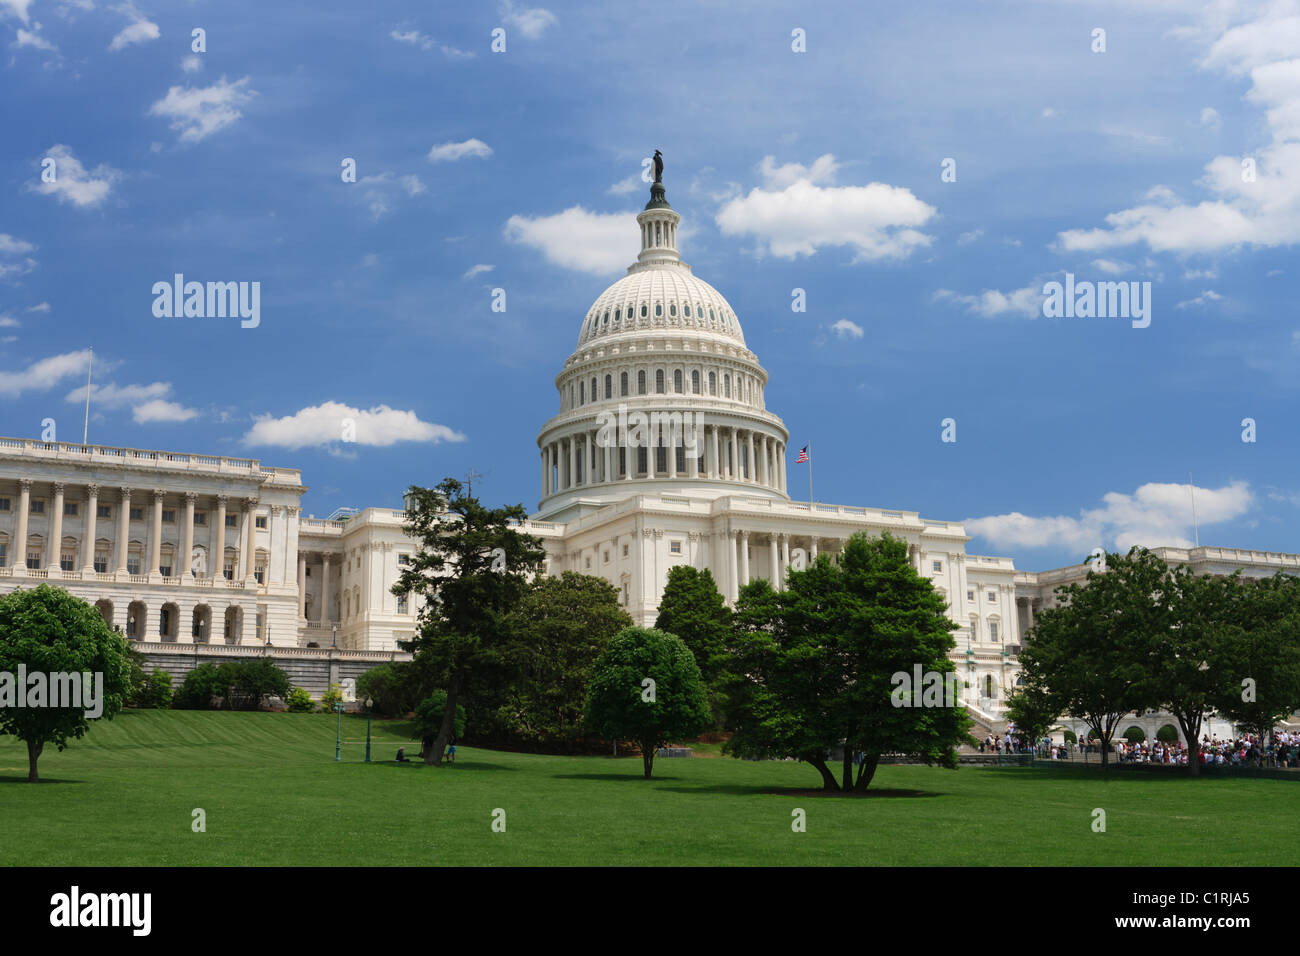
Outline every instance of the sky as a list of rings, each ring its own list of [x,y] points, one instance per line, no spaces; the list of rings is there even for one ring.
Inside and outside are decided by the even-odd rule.
[[[89,442],[250,458],[304,472],[304,511],[322,517],[338,507],[399,506],[405,487],[478,472],[474,491],[490,504],[538,504],[537,429],[560,408],[554,383],[591,303],[636,257],[644,159],[660,148],[683,259],[729,300],[770,379],[765,402],[790,428],[789,493],[806,499],[809,475],[794,455],[811,443],[815,498],[966,522],[970,553],[1010,556],[1027,571],[1078,563],[1095,547],[1204,545],[1298,552],[1300,282],[1300,3],[1163,1],[832,4],[684,2],[406,3],[0,1],[0,435],[81,441],[89,349],[94,354]],[[158,286],[187,281],[245,283],[246,316],[175,314]],[[1050,308],[1052,282],[1080,296],[1122,281],[1132,315]]]

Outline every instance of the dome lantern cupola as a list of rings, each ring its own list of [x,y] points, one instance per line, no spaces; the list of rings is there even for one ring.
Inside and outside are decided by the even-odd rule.
[[[641,250],[638,256],[638,263],[644,264],[669,262],[681,262],[677,250],[676,235],[680,217],[667,202],[662,182],[655,182],[652,186],[650,199],[645,208],[636,218],[641,230]]]

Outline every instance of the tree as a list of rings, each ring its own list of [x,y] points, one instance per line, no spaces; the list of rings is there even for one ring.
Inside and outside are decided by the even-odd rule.
[[[1166,563],[1149,552],[1135,547],[1128,555],[1106,554],[1104,571],[1095,567],[1087,573],[1086,583],[1064,586],[1055,591],[1061,604],[1037,614],[1033,640],[1021,652],[1021,664],[1026,684],[1047,695],[1048,708],[1084,721],[1101,745],[1102,766],[1106,766],[1117,725],[1126,715],[1153,707],[1155,699],[1149,682],[1153,653],[1153,638],[1168,628],[1168,612],[1158,601],[1168,570]]]
[[[650,779],[656,750],[673,740],[697,736],[709,725],[708,693],[693,655],[679,637],[654,629],[628,627],[615,636],[591,672],[585,711],[586,724],[607,739],[629,738],[638,742],[642,751],[644,776]]]
[[[286,672],[267,657],[228,662],[219,666],[220,682],[225,688],[226,705],[228,709],[259,710],[263,701],[272,697],[287,698],[291,685]]]
[[[175,698],[176,706],[183,709],[206,709],[212,706],[213,698],[224,697],[227,688],[223,681],[223,677],[217,664],[205,663],[196,666],[186,673],[180,689]]]
[[[573,745],[583,733],[583,709],[590,670],[616,634],[634,623],[620,605],[618,590],[601,578],[565,570],[559,577],[541,576],[532,581],[516,607],[505,616],[503,628],[510,638],[503,652],[509,672],[508,682],[498,698],[495,718],[509,735],[536,743]]]
[[[1279,721],[1300,709],[1300,579],[1280,572],[1272,577],[1241,580],[1239,601],[1227,628],[1221,656],[1213,665],[1223,670],[1224,682],[1209,702],[1219,714],[1265,741]]]
[[[676,565],[669,570],[666,586],[660,601],[655,628],[679,636],[694,655],[710,695],[711,708],[716,724],[722,713],[722,673],[727,660],[732,629],[732,615],[717,587],[711,572],[707,569],[700,570],[688,565]]]
[[[522,504],[490,510],[463,491],[461,483],[449,477],[432,489],[413,486],[408,490],[405,530],[420,546],[391,589],[395,595],[413,594],[421,598],[416,637],[412,644],[416,657],[448,695],[436,748],[425,748],[425,763],[439,765],[448,740],[454,732],[454,717],[461,695],[472,695],[474,680],[482,673],[500,672],[503,646],[509,639],[502,620],[523,596],[530,576],[540,572],[544,553],[540,540],[516,529],[528,516]]]
[[[724,749],[735,756],[799,758],[817,768],[827,791],[866,790],[884,753],[904,753],[928,763],[956,768],[955,745],[968,740],[969,717],[956,703],[955,668],[948,656],[954,645],[944,599],[910,566],[906,542],[887,534],[875,539],[860,533],[850,538],[837,564],[823,554],[809,569],[790,573],[785,591],[776,592],[764,581],[743,588],[736,610],[735,656],[730,666],[728,726],[735,733]],[[833,750],[843,748],[840,780],[828,765]],[[925,687],[911,686],[919,672]]]
[[[1059,716],[1056,706],[1047,691],[1036,682],[1025,679],[1021,686],[1014,689],[1008,697],[1006,715],[1009,721],[1037,747],[1038,743],[1050,730]]]
[[[409,662],[390,662],[377,665],[359,675],[356,682],[357,696],[362,699],[372,698],[374,712],[388,717],[398,717],[414,711],[416,707],[427,694],[422,695],[415,679],[415,670]]]
[[[171,674],[155,666],[150,673],[144,674],[138,684],[134,686],[128,699],[129,705],[143,709],[165,709],[169,707],[173,698],[173,686]]]
[[[429,751],[432,747],[439,746],[446,750],[446,742],[438,743],[438,737],[442,728],[447,707],[447,692],[439,690],[435,690],[415,707],[411,739],[420,739],[422,743],[422,751],[426,764],[431,763]],[[465,724],[465,709],[461,706],[457,706],[454,713],[451,739],[458,739],[463,735]]]
[[[38,760],[46,744],[52,743],[62,752],[70,739],[83,737],[96,717],[112,718],[121,709],[131,688],[131,668],[125,639],[112,631],[96,608],[61,589],[42,584],[33,589],[18,589],[0,598],[0,733],[11,734],[27,743],[30,782],[38,782]],[[71,707],[36,706],[38,674],[42,704],[53,703],[56,684],[63,695],[71,689],[73,674],[83,697]],[[9,693],[23,695],[5,700],[4,677],[8,676]],[[96,716],[87,716],[87,708],[76,703],[89,703]],[[18,686],[19,673],[26,673],[26,686]],[[88,678],[93,688],[83,686]]]

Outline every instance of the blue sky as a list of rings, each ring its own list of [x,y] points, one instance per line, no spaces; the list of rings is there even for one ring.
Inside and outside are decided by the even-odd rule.
[[[968,521],[972,553],[1006,554],[1031,571],[1079,561],[1093,547],[1190,542],[1192,473],[1203,544],[1297,552],[1296,399],[1300,352],[1295,251],[1300,235],[1300,15],[1296,3],[1066,2],[889,5],[668,2],[624,8],[602,3],[106,3],[101,0],[0,0],[0,434],[36,437],[53,417],[61,440],[80,440],[87,348],[96,354],[91,442],[252,457],[304,470],[307,512],[399,503],[403,487],[477,469],[487,501],[537,504],[536,429],[559,407],[554,382],[589,305],[635,256],[642,158],[662,149],[668,198],[683,217],[682,257],[729,299],[770,377],[766,403],[791,429],[790,491],[803,497],[808,477],[793,452],[813,443],[816,498]],[[1080,281],[1150,282],[1151,325],[1135,329],[1127,318],[1045,318],[1042,287],[1070,272]],[[237,318],[155,317],[153,285],[178,273],[190,280],[260,282],[260,325],[244,329]],[[357,442],[338,441],[345,416],[357,418]],[[941,442],[942,419],[956,419],[957,441]],[[506,290],[506,312],[492,312],[492,289]],[[806,290],[807,311],[791,311],[794,288]],[[944,159],[955,159],[956,181],[942,181]],[[1242,441],[1244,418],[1255,420],[1255,442]]]

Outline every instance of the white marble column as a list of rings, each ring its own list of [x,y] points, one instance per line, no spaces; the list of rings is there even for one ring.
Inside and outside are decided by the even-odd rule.
[[[15,559],[11,562],[13,569],[13,574],[20,576],[26,576],[26,562],[27,558],[31,479],[19,479],[20,488],[15,548]]]
[[[730,599],[733,605],[738,598],[738,558],[739,534],[728,530],[725,534],[728,555],[727,566],[728,590]]]
[[[194,523],[195,503],[198,495],[194,492],[185,492],[185,500],[183,534],[183,543],[177,562],[178,568],[173,570],[184,582],[188,582],[192,576],[191,572],[194,537]]]
[[[64,483],[56,481],[53,485],[53,504],[48,526],[50,538],[47,551],[47,567],[52,570],[60,569],[60,559],[64,502]]]
[[[570,436],[568,440],[569,451],[568,458],[568,473],[566,483],[566,489],[576,487],[578,474],[577,473],[577,446],[576,437]]]
[[[120,491],[117,540],[116,545],[116,569],[118,573],[126,573],[128,566],[129,540],[129,526],[131,506],[131,492],[129,488],[122,487]]]
[[[748,531],[740,531],[740,544],[739,559],[740,563],[739,572],[739,582],[742,587],[750,582],[749,574]]]
[[[162,514],[164,493],[160,490],[153,490],[153,510],[149,574],[156,577],[161,575]]]
[[[246,555],[245,577],[246,581],[255,581],[256,563],[256,508],[258,501],[254,498],[247,498],[246,502],[247,524]]]
[[[755,450],[752,430],[746,433],[746,463],[747,473],[744,479],[750,483],[757,483],[756,473]]]
[[[781,543],[780,579],[781,584],[779,589],[784,589],[786,577],[788,573],[790,562],[790,557],[789,534],[780,534]]]
[[[217,504],[214,553],[210,558],[211,571],[210,576],[215,578],[220,582],[224,583],[224,562],[227,502],[227,495],[217,495],[216,500]]]
[[[94,573],[94,564],[99,486],[95,484],[87,485],[86,514],[83,523],[83,541],[82,568],[83,574],[88,575]]]
[[[775,533],[770,536],[770,565],[769,582],[775,590],[779,587],[779,583],[781,579],[779,561],[779,546],[778,537]]]

